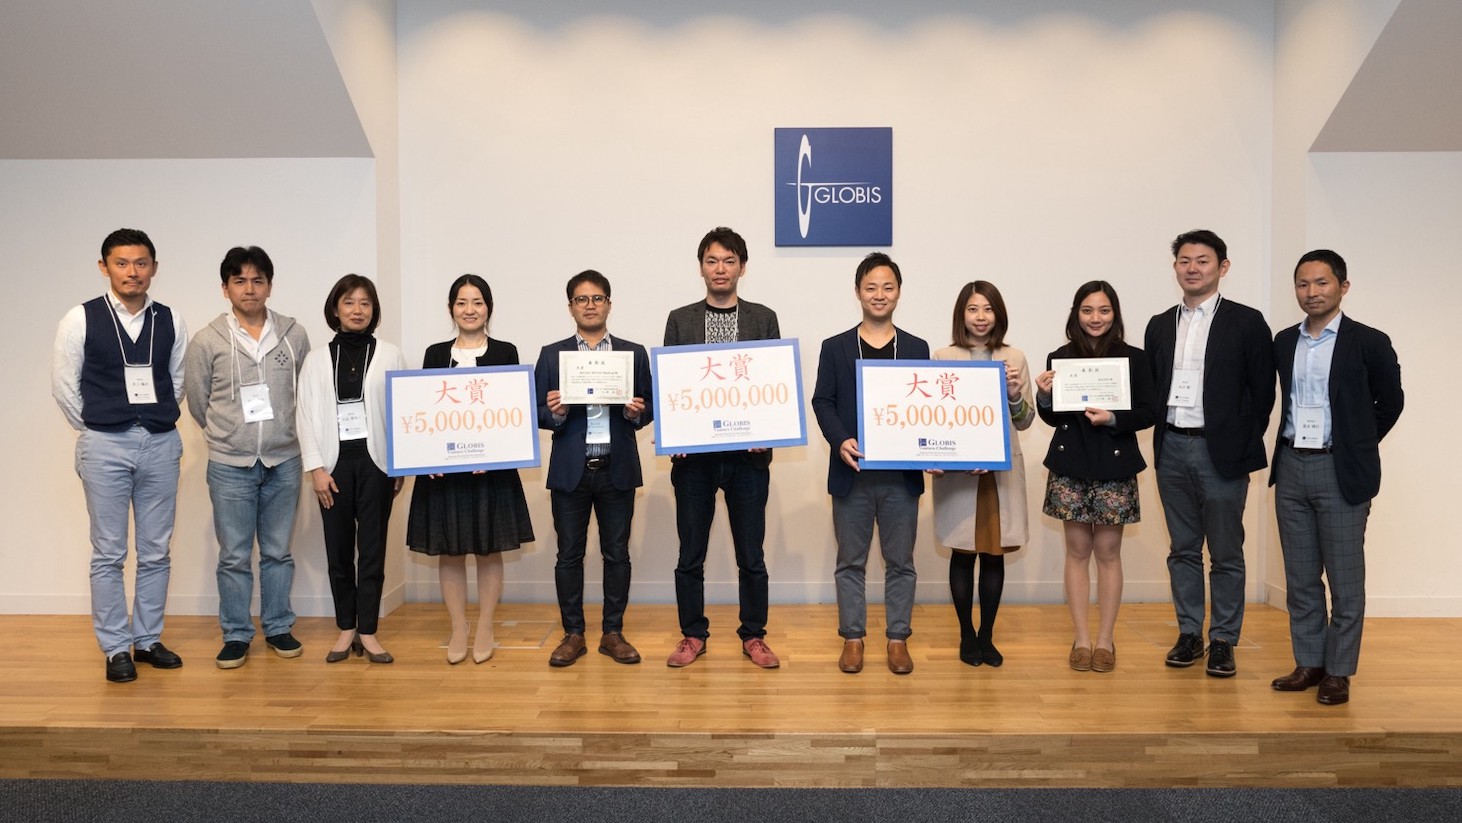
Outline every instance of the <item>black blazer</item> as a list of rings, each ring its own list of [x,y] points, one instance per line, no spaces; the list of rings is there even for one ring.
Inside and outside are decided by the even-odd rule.
[[[705,343],[705,319],[707,312],[707,303],[704,300],[672,310],[667,319],[664,341],[665,346],[700,344]],[[761,304],[738,299],[738,340],[781,339],[777,316],[773,310]]]
[[[556,426],[546,400],[547,391],[559,389],[559,351],[578,351],[576,339],[572,337],[543,347],[535,367],[539,428],[552,431],[552,446],[546,485],[551,490],[571,491],[577,487],[585,471],[587,420],[586,408],[581,405],[568,406],[568,415],[562,424]],[[634,395],[644,399],[645,409],[636,421],[625,420],[622,405],[610,409],[610,479],[616,489],[625,490],[643,486],[642,473],[635,433],[653,421],[653,402],[648,354],[643,346],[618,337],[612,337],[613,350],[632,351],[634,361]]]
[[[1275,370],[1271,332],[1261,313],[1252,308],[1221,297],[1210,326],[1203,371],[1203,407],[1205,438],[1214,469],[1224,478],[1233,479],[1264,468],[1267,463],[1263,440],[1275,399]],[[1159,413],[1153,437],[1154,464],[1159,466],[1166,433],[1166,404],[1173,378],[1178,306],[1152,317],[1144,335],[1144,349],[1150,363]]]
[[[1159,416],[1153,388],[1152,375],[1144,350],[1124,344],[1109,356],[1128,358],[1133,409],[1113,412],[1115,426],[1095,426],[1080,412],[1058,412],[1038,402],[1037,410],[1042,420],[1055,429],[1044,463],[1045,467],[1056,474],[1084,480],[1104,481],[1131,478],[1147,467],[1138,447],[1136,432],[1153,426]],[[1051,369],[1052,360],[1078,357],[1074,347],[1069,343],[1046,357],[1046,370]]]
[[[828,475],[828,492],[835,497],[845,497],[851,490],[856,472],[842,461],[839,452],[842,442],[857,436],[857,396],[855,364],[859,357],[858,328],[827,338],[822,344],[815,386],[811,403],[821,431],[831,447]],[[926,341],[896,327],[899,359],[929,359],[930,352]],[[922,495],[924,488],[923,472],[915,470],[900,470],[909,493],[914,496]]]
[[[487,350],[476,359],[478,367],[509,365],[518,365],[520,361],[517,349],[513,344],[489,338]],[[444,368],[452,368],[451,351],[454,340],[433,344],[427,348],[423,360],[423,369]]]
[[[1399,362],[1389,337],[1382,332],[1342,315],[1335,343],[1328,383],[1332,430],[1332,447],[1337,480],[1344,498],[1353,505],[1370,500],[1379,492],[1381,469],[1378,445],[1398,420],[1404,405]],[[1281,394],[1281,436],[1292,405],[1292,383],[1295,351],[1299,336],[1298,325],[1281,330],[1273,341]],[[1284,447],[1276,437],[1276,461],[1271,471],[1269,485],[1275,485],[1278,471],[1277,450]]]

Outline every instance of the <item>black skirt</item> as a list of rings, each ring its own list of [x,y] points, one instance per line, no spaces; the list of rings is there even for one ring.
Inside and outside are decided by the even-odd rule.
[[[436,478],[423,475],[416,478],[410,508],[407,532],[407,544],[412,550],[430,555],[448,555],[489,554],[512,550],[535,539],[523,488],[517,470],[500,470],[476,474],[470,472],[449,474]]]

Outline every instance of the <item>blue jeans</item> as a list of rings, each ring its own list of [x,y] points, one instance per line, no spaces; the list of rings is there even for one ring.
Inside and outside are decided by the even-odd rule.
[[[769,467],[743,452],[692,454],[674,461],[670,475],[675,490],[677,523],[680,543],[678,563],[674,573],[680,625],[684,637],[708,638],[709,624],[705,614],[704,569],[718,488],[724,493],[738,571],[740,623],[737,633],[742,640],[764,636],[768,616],[769,580],[764,559],[765,513],[769,492]]]
[[[92,557],[90,574],[93,624],[100,648],[109,657],[132,647],[147,649],[161,640],[170,571],[169,545],[173,531],[182,444],[177,430],[155,434],[137,426],[125,432],[112,433],[87,430],[80,433],[75,451],[75,468],[82,482],[89,516]],[[128,611],[123,571],[128,551],[128,513],[132,514],[137,558],[131,620]]]
[[[555,567],[555,583],[564,631],[568,634],[585,634],[585,620],[583,607],[584,567],[589,519],[592,511],[598,522],[600,547],[603,563],[603,593],[602,632],[621,632],[630,589],[631,569],[628,542],[635,505],[635,489],[615,489],[607,467],[595,470],[586,469],[577,487],[572,491],[551,490],[551,509],[557,537],[557,555]]]
[[[885,570],[885,594],[886,637],[890,640],[906,640],[911,634],[911,614],[915,597],[916,575],[913,558],[917,527],[919,497],[909,494],[901,471],[868,470],[855,475],[853,486],[846,497],[832,497],[834,529],[837,548],[835,583],[839,616],[839,634],[846,639],[862,639],[866,634],[866,603],[865,580],[867,561],[876,524]]]
[[[290,632],[296,618],[289,603],[295,564],[289,546],[302,479],[301,458],[295,457],[268,468],[257,460],[251,467],[240,468],[209,460],[207,478],[219,551],[216,575],[219,598],[219,616],[224,642],[251,642],[255,632],[250,609],[253,587],[252,555],[256,537],[259,545],[259,573],[262,628],[266,637]]]
[[[1203,552],[1206,539],[1210,562],[1207,579],[1211,608],[1208,639],[1238,643],[1245,610],[1244,512],[1249,484],[1248,474],[1235,478],[1223,478],[1214,468],[1205,438],[1165,431],[1162,456],[1155,473],[1170,538],[1170,552],[1167,559],[1172,595],[1180,633],[1202,636],[1205,613],[1205,590]]]

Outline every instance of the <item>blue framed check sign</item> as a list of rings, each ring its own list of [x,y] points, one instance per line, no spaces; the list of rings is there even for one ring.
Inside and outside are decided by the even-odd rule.
[[[858,405],[858,443],[865,456],[858,461],[863,469],[882,469],[1009,470],[1011,465],[1005,372],[1003,361],[903,360],[858,360],[856,374]]]
[[[778,128],[774,129],[775,217],[775,245],[780,246],[892,246],[892,129],[888,127],[865,128]]]
[[[799,344],[795,338],[652,348],[651,363],[655,403],[655,443],[657,456],[803,445],[807,443]]]
[[[521,468],[541,465],[533,367],[528,365],[388,371],[386,388],[388,475],[394,476]]]

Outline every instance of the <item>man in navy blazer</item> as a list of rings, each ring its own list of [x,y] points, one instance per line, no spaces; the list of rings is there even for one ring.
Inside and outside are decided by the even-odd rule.
[[[597,271],[587,270],[572,277],[567,284],[568,307],[577,327],[574,336],[543,347],[535,368],[539,427],[553,432],[547,480],[557,541],[555,582],[565,636],[550,657],[550,666],[568,666],[587,653],[583,604],[583,568],[591,510],[598,521],[603,568],[602,636],[597,650],[620,663],[639,663],[640,655],[623,637],[623,617],[629,594],[631,571],[628,542],[635,503],[635,491],[643,482],[635,433],[654,419],[648,354],[642,345],[608,335],[607,322],[611,307],[609,281]],[[559,353],[610,351],[633,352],[633,399],[624,405],[564,405],[560,399]]]
[[[1181,303],[1152,317],[1143,342],[1165,417],[1153,434],[1156,477],[1170,539],[1168,567],[1180,638],[1164,660],[1169,667],[1188,667],[1204,656],[1205,586],[1202,549],[1206,541],[1211,562],[1207,582],[1211,598],[1206,671],[1209,676],[1230,677],[1236,673],[1234,649],[1241,632],[1246,594],[1243,519],[1251,472],[1266,467],[1263,438],[1275,400],[1273,351],[1269,328],[1259,311],[1221,296],[1218,285],[1230,268],[1226,243],[1211,230],[1193,230],[1172,241],[1173,267],[1183,295]]]
[[[1398,358],[1387,335],[1341,314],[1341,300],[1350,287],[1345,261],[1335,252],[1321,248],[1301,256],[1294,275],[1296,298],[1307,319],[1276,334],[1274,348],[1282,397],[1280,435],[1276,444],[1270,483],[1276,487],[1276,512],[1284,560],[1295,671],[1271,682],[1276,691],[1302,691],[1318,684],[1317,701],[1328,706],[1349,702],[1349,679],[1357,670],[1365,606],[1365,531],[1372,498],[1378,493],[1382,477],[1378,444],[1398,421],[1404,405]],[[1325,596],[1328,582],[1331,604],[1327,619]]]

